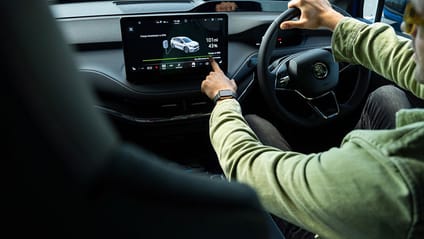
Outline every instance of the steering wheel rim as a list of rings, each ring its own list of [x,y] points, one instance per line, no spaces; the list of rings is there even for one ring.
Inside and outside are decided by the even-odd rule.
[[[282,105],[277,97],[275,82],[277,79],[271,80],[269,78],[271,74],[269,70],[270,61],[272,57],[272,52],[276,49],[274,45],[276,41],[280,23],[300,16],[300,10],[296,8],[289,8],[275,19],[271,24],[264,35],[259,50],[258,55],[257,70],[259,86],[266,102],[276,116],[285,122],[304,127],[315,127],[323,125],[345,116],[352,112],[362,101],[366,93],[369,82],[369,70],[360,69],[361,73],[358,73],[358,79],[353,88],[352,93],[347,101],[343,104],[339,104],[333,90],[331,92],[339,111],[335,116],[309,119],[295,114]],[[288,56],[288,61],[300,54],[307,51],[301,51],[301,52]],[[334,8],[346,16],[350,15],[341,9],[336,7]],[[309,99],[301,94],[299,94],[306,99]]]

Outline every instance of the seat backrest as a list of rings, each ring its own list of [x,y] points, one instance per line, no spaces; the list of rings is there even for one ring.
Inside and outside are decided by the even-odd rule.
[[[137,147],[123,144],[107,119],[92,107],[96,100],[87,82],[78,74],[71,49],[65,42],[55,22],[45,1],[12,0],[0,2],[0,16],[2,36],[0,40],[1,63],[2,126],[3,148],[2,183],[2,215],[7,221],[2,227],[17,237],[29,233],[33,236],[77,237],[160,238],[269,238],[270,234],[268,216],[262,209],[254,192],[245,185],[212,180],[202,175],[192,174],[179,167]]]

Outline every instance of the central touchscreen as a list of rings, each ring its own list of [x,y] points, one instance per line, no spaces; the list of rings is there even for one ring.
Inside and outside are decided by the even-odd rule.
[[[211,70],[209,62],[209,57],[213,57],[218,63],[225,73],[227,71],[228,31],[228,24],[227,15],[223,14],[206,14],[198,15],[194,14],[190,15],[174,15],[131,17],[126,17],[121,19],[121,27],[125,64],[127,79],[132,82],[172,81],[191,80],[196,80],[200,82]]]

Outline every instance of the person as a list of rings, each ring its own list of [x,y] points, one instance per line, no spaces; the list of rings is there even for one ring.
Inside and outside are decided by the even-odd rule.
[[[236,11],[237,7],[238,7],[236,3],[234,2],[230,2],[224,1],[215,5],[215,11],[218,12],[229,12]]]
[[[239,103],[228,91],[236,92],[237,85],[224,74],[217,63],[211,60],[212,72],[201,82],[201,91],[216,102],[210,118],[210,139],[224,173],[229,180],[236,180],[252,186],[257,192],[265,208],[274,215],[324,238],[424,238],[424,224],[422,207],[424,202],[424,110],[420,108],[399,109],[404,105],[399,104],[393,108],[397,111],[393,121],[395,125],[391,127],[390,120],[380,119],[390,125],[358,123],[358,128],[346,135],[340,145],[319,153],[304,154],[290,150],[290,146],[278,132],[265,140],[252,129],[244,116]],[[327,0],[291,0],[287,6],[300,8],[301,15],[298,20],[285,21],[279,26],[283,29],[298,28],[313,29],[325,27],[333,31],[332,42],[332,50],[335,60],[360,64],[380,74],[420,98],[424,98],[424,2],[419,0],[411,0],[405,11],[405,19],[402,25],[405,32],[411,35],[412,41],[405,38],[398,38],[390,26],[380,23],[368,25],[355,19],[343,16],[333,9]],[[362,122],[370,122],[381,117],[371,115],[391,115],[376,111],[364,109],[369,115],[363,114]],[[263,127],[269,132],[277,130],[268,122]],[[276,142],[279,147],[269,146],[268,143]],[[377,105],[376,109],[385,109],[385,105]],[[394,100],[381,101],[390,105]],[[386,94],[389,87],[384,87]],[[380,127],[392,129],[376,129]]]

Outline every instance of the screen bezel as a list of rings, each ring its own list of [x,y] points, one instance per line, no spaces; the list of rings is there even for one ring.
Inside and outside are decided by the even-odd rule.
[[[227,73],[228,63],[228,18],[227,14],[221,13],[200,14],[192,13],[187,14],[160,14],[144,16],[138,16],[124,17],[120,18],[125,69],[127,81],[134,83],[168,82],[183,82],[192,81],[201,82],[211,70],[207,56],[209,54],[202,54],[202,57],[195,58],[196,64],[205,64],[200,67],[188,68],[169,70],[161,70],[163,69],[149,71],[145,70],[139,70],[139,65],[135,63],[133,51],[140,51],[141,47],[135,45],[136,43],[130,41],[136,41],[141,42],[141,40],[132,38],[128,36],[126,31],[131,24],[138,23],[152,24],[152,22],[159,21],[177,19],[197,19],[198,21],[206,19],[222,19],[219,37],[220,44],[219,49],[220,54],[214,55],[215,59],[219,60],[219,64],[224,73]],[[153,34],[159,30],[155,29],[149,31]],[[206,29],[200,33],[203,34],[208,33]],[[137,70],[130,69],[135,66]],[[218,34],[216,30],[213,34]],[[166,38],[171,38],[167,34]],[[196,55],[190,53],[185,54]],[[204,42],[200,44],[205,44]],[[145,52],[140,53],[144,54]]]

